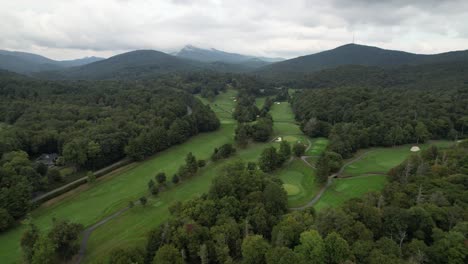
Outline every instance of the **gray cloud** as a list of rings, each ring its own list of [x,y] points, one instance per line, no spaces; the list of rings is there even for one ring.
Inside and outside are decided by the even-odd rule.
[[[293,57],[332,48],[350,42],[354,33],[358,43],[421,53],[433,53],[468,48],[468,0],[443,1],[439,0],[394,0],[384,1],[362,0],[288,0],[255,1],[245,0],[99,0],[45,0],[41,1],[27,0],[0,0],[0,35],[0,48],[36,52],[55,58],[61,59],[93,55],[108,56],[133,49],[155,49],[165,51],[174,51],[189,43],[203,47],[213,47],[223,50],[256,55]]]

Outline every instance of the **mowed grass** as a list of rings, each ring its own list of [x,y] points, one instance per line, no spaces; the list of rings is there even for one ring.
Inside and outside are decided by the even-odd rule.
[[[321,198],[318,202],[314,207],[318,210],[329,207],[337,207],[341,205],[348,200],[354,198],[361,197],[368,192],[377,191],[381,190],[387,182],[386,176],[382,175],[370,175],[366,176],[362,176],[350,178],[335,179],[333,183],[325,192]]]
[[[366,174],[379,173],[386,173],[392,168],[396,166],[402,162],[412,153],[409,148],[414,145],[409,144],[395,147],[381,148],[373,148],[359,151],[361,152],[356,155],[360,155],[364,154],[363,158],[347,166],[343,172],[343,176],[354,176]],[[432,141],[427,143],[418,145],[421,149],[425,149],[432,145],[434,145],[442,147],[450,145],[454,143],[450,141]]]
[[[312,146],[306,153],[306,155],[313,156],[318,156],[325,151],[325,150],[329,143],[329,140],[326,138],[320,137],[318,138],[314,138],[311,140]]]
[[[201,97],[199,94],[195,96],[205,104],[209,105],[216,114],[222,123],[233,123],[234,121],[232,117],[233,110],[236,105],[236,101],[234,101],[237,95],[237,91],[231,89],[227,89],[226,92],[218,94],[212,102],[206,98]]]
[[[320,186],[315,182],[315,171],[310,167],[306,165],[301,159],[296,159],[275,173],[283,182],[285,184],[285,188],[288,193],[288,200],[289,206],[293,207],[297,207],[305,204],[312,199],[319,190]]]
[[[270,110],[270,113],[273,118],[274,122],[295,122],[294,115],[293,111],[288,102],[275,102],[272,106]]]

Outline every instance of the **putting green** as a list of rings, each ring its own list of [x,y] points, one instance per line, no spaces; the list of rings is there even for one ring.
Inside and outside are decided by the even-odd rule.
[[[279,170],[275,173],[283,182],[286,186],[291,186],[296,188],[292,189],[290,193],[288,190],[288,202],[291,207],[297,207],[305,204],[313,198],[321,187],[315,182],[315,171],[310,167],[306,165],[303,161],[299,159],[295,159],[284,167]]]
[[[299,194],[301,191],[299,187],[295,185],[291,184],[283,184],[283,186],[288,195],[289,196],[293,196]]]

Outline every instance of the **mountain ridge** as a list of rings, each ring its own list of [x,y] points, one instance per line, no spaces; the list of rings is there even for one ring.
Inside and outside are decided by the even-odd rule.
[[[297,74],[313,72],[345,65],[351,65],[374,66],[386,67],[406,65],[415,65],[431,63],[438,63],[454,61],[461,61],[468,60],[468,50],[456,51],[428,55],[411,53],[403,51],[382,49],[378,47],[354,44],[346,44],[333,49],[278,62],[258,68],[257,73],[271,76],[279,74]]]

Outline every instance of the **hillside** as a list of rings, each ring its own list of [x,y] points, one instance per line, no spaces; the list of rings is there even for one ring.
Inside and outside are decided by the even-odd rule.
[[[268,76],[273,76],[279,74],[297,74],[308,73],[324,69],[334,68],[339,66],[348,65],[377,66],[385,67],[407,65],[414,65],[432,63],[451,62],[468,60],[468,51],[457,51],[445,53],[430,55],[415,54],[401,51],[391,50],[387,50],[375,47],[353,44],[348,44],[334,49],[279,62],[259,68],[258,73]]]
[[[222,62],[234,64],[242,64],[248,67],[258,67],[266,65],[275,62],[285,60],[280,58],[254,57],[256,56],[244,55],[235,53],[231,53],[215,49],[204,49],[196,47],[191,45],[187,45],[174,55],[179,57],[198,61],[205,62]]]
[[[162,52],[151,50],[137,50],[114,56],[105,60],[100,61],[88,64],[83,66],[70,68],[62,71],[56,72],[41,73],[37,76],[51,78],[80,79],[115,79],[128,78],[132,79],[146,76],[166,73],[177,72],[196,71],[204,68],[196,62],[175,57]]]
[[[81,66],[90,63],[98,61],[104,58],[92,57],[88,57],[79,59],[59,61],[53,60],[43,56],[31,53],[12,51],[0,50],[0,69],[2,69],[19,73],[31,73],[43,71],[59,70],[63,68],[71,67],[76,66]]]

